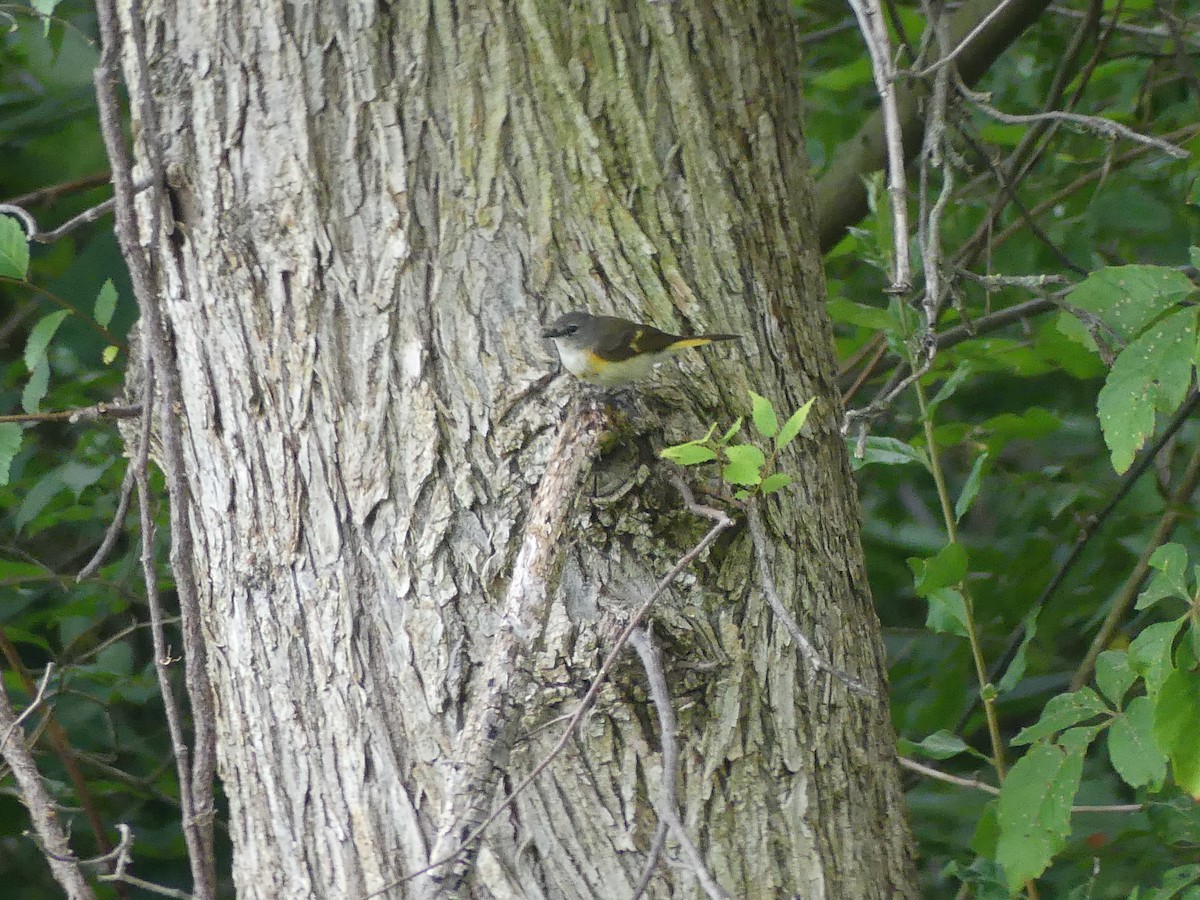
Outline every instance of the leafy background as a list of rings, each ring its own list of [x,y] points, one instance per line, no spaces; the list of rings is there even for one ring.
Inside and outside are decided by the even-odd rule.
[[[953,106],[955,193],[941,226],[948,257],[971,245],[992,206],[1000,212],[974,253],[947,267],[954,301],[938,323],[939,332],[1039,298],[1053,298],[1040,312],[941,349],[918,390],[907,390],[873,423],[858,470],[870,577],[890,656],[894,718],[904,756],[947,775],[995,786],[1000,782],[976,667],[995,668],[1061,570],[1016,664],[992,673],[988,690],[1008,774],[1003,796],[908,770],[908,796],[927,896],[1167,897],[1200,895],[1198,777],[1180,735],[1200,734],[1196,584],[1197,530],[1191,493],[1200,455],[1200,430],[1187,408],[1195,358],[1194,248],[1200,241],[1197,201],[1200,20],[1180,4],[1108,0],[1090,7],[1100,22],[1071,70],[1063,69],[1084,12],[1052,6],[979,84],[992,106],[1010,112],[1038,112],[1059,76],[1072,109],[1173,139],[1194,154],[1186,160],[1063,126],[1049,133],[1009,198],[997,184],[992,163],[1008,160],[1032,126],[998,123],[968,102]],[[0,637],[5,687],[19,709],[29,701],[48,662],[56,666],[45,700],[53,715],[27,721],[43,776],[61,803],[80,856],[100,852],[88,820],[134,826],[136,874],[169,887],[188,887],[175,780],[155,677],[138,553],[138,522],[130,512],[116,550],[95,577],[75,582],[116,512],[124,466],[117,427],[103,422],[0,423],[0,463],[12,456],[0,498]],[[14,219],[0,216],[0,414],[88,407],[117,397],[127,356],[124,340],[136,312],[108,217],[48,245],[34,244],[26,273]],[[88,3],[65,0],[47,21],[26,5],[0,5],[0,200],[22,204],[46,230],[111,195],[92,93],[96,27]],[[850,407],[868,403],[899,359],[912,360],[917,318],[907,297],[886,295],[890,220],[874,176],[874,211],[826,254],[830,304]],[[795,8],[806,34],[803,70],[810,153],[817,176],[877,105],[868,59],[850,13],[842,4],[805,2]],[[10,776],[0,781],[0,877],[27,898],[58,897]],[[1144,595],[1103,637],[1097,677],[1072,684],[1115,599]],[[891,33],[918,43],[926,25],[922,6],[892,6]],[[1138,478],[1123,475],[1175,418],[1178,424]],[[155,509],[162,589],[168,592],[165,509]],[[988,275],[1049,277],[1041,287],[979,281]],[[1176,48],[1160,9],[1175,14],[1184,41]],[[1138,809],[1066,814],[1069,803]],[[1172,358],[1156,335],[1163,329],[1180,338]],[[1127,297],[1141,310],[1131,318],[1118,311]],[[1135,263],[1170,269],[1116,270]]]

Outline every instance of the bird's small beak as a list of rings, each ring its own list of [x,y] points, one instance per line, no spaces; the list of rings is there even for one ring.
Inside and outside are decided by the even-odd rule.
[[[548,326],[542,329],[542,337],[550,339],[564,336],[566,333],[565,329]]]

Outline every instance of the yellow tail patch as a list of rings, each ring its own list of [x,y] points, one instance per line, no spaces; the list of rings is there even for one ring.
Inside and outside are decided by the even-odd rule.
[[[678,340],[668,345],[666,350],[673,351],[702,346],[712,343],[713,339],[705,337],[691,337]]]

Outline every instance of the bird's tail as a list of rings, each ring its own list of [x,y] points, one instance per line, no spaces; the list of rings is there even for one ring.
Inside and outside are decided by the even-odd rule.
[[[685,337],[681,338],[670,345],[668,349],[674,351],[703,346],[718,341],[740,340],[742,336],[730,334],[705,334]]]

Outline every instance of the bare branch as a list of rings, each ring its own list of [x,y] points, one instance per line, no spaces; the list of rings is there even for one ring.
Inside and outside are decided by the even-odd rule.
[[[593,705],[607,677],[633,632],[644,620],[654,603],[686,568],[699,556],[727,529],[733,526],[734,521],[718,510],[710,510],[716,520],[714,525],[694,547],[684,554],[662,579],[618,635],[612,648],[599,669],[588,691],[571,717],[558,741],[533,769],[492,811],[476,828],[464,837],[458,847],[450,854],[433,860],[430,864],[398,881],[383,887],[365,896],[362,900],[379,895],[402,883],[412,880],[453,861],[465,849],[471,846],[508,807],[550,764],[567,746],[580,722]]]
[[[5,733],[4,737],[0,741],[0,753],[2,753],[12,735],[13,731],[20,727],[25,720],[40,706],[43,701],[54,670],[54,662],[49,662],[37,687],[36,692],[20,715],[16,718]]]
[[[473,853],[464,853],[473,844],[458,837],[467,831],[478,834],[491,819],[487,808],[514,742],[516,721],[512,713],[512,697],[521,696],[531,676],[524,662],[542,635],[552,597],[549,580],[563,554],[563,533],[579,483],[610,420],[603,406],[595,401],[578,401],[571,409],[550,452],[546,468],[532,502],[520,550],[513,570],[482,681],[488,690],[469,704],[456,743],[452,773],[441,815],[441,829],[430,856],[442,862],[457,861],[452,871],[440,879],[439,890],[452,893],[466,877]]]
[[[13,772],[22,801],[28,808],[39,845],[46,856],[53,875],[70,900],[92,900],[94,894],[70,848],[67,838],[60,825],[53,800],[43,784],[32,755],[24,740],[9,741],[13,731],[19,729],[21,720],[15,713],[10,703],[7,691],[0,689],[0,728],[4,731],[5,739],[0,746],[0,753]]]
[[[22,207],[12,203],[0,204],[0,213],[7,213],[21,220],[28,241],[46,244],[54,243],[72,231],[82,226],[93,222],[114,211],[116,200],[114,196],[78,214],[49,232],[42,231],[38,225],[34,216]],[[140,192],[152,186],[152,181],[143,179],[134,185],[135,192]]]
[[[91,189],[107,184],[111,181],[111,172],[106,170],[75,179],[39,188],[29,192],[9,198],[6,202],[11,204],[25,206],[51,203],[61,196]]]
[[[127,465],[119,492],[118,504],[100,545],[90,560],[80,571],[76,578],[76,582],[81,582],[95,574],[110,554],[124,527],[134,483],[134,462]],[[139,448],[136,458],[142,461],[138,464],[144,468],[146,461],[144,454],[145,448]]]
[[[878,0],[848,0],[856,17],[870,56],[876,89],[882,104],[883,126],[887,155],[888,189],[893,220],[893,272],[889,292],[905,293],[911,286],[911,273],[908,253],[907,191],[905,173],[905,158],[902,133],[894,83],[895,75],[890,44]]]
[[[985,782],[953,775],[904,757],[898,757],[898,762],[901,767],[943,782],[970,788],[996,796],[1000,795],[1000,789]],[[1119,804],[1117,805],[1074,805],[1069,808],[1072,813],[1090,812],[1109,813],[1140,812],[1146,808],[1143,804]]]
[[[1064,122],[1111,139],[1122,138],[1155,148],[1176,159],[1186,159],[1191,155],[1187,150],[1160,138],[1143,134],[1107,118],[1056,110],[1030,114],[1009,114],[993,107],[972,93],[968,97],[975,107],[990,117],[1006,124],[1035,124],[1045,122]]]
[[[94,421],[105,418],[123,419],[137,417],[141,412],[141,405],[121,405],[106,403],[99,403],[92,406],[65,410],[22,414],[0,415],[0,423],[28,423],[65,421],[73,424],[85,421]]]
[[[952,50],[937,61],[919,72],[913,73],[912,78],[924,78],[939,71],[959,56],[1005,9],[1014,0],[1002,0],[997,6],[982,19],[968,33]]]
[[[692,840],[679,816],[676,789],[678,762],[678,750],[676,740],[676,722],[661,660],[653,642],[649,627],[639,627],[631,634],[630,643],[638,654],[645,670],[651,697],[659,720],[662,751],[662,788],[658,811],[660,819],[666,823],[688,859],[689,865],[708,897],[724,899],[730,897],[717,883],[708,870],[701,853]]]
[[[112,167],[116,204],[116,232],[128,267],[143,323],[148,384],[154,372],[161,380],[165,410],[183,409],[182,392],[150,262],[159,249],[164,173],[158,143],[158,126],[149,83],[141,12],[137,0],[127,0],[130,35],[129,47],[137,66],[137,83],[129,91],[150,171],[152,196],[143,247],[135,204],[136,193],[131,152],[125,144],[115,86],[119,73],[118,57],[124,42],[114,0],[98,0],[96,5],[102,50],[94,78],[101,130]],[[207,900],[215,896],[215,855],[213,851],[213,784],[216,762],[215,713],[208,677],[198,591],[193,570],[193,548],[181,423],[177,414],[160,415],[164,470],[169,497],[172,545],[171,559],[181,611],[187,689],[191,704],[195,757],[189,767],[181,733],[174,736],[179,771],[184,830],[196,897]],[[144,468],[134,476],[144,511],[149,500]],[[144,561],[148,581],[153,578],[152,560]],[[149,428],[151,397],[143,401]]]
[[[771,562],[767,556],[768,541],[757,507],[750,503],[747,510],[747,518],[762,591],[772,610],[784,625],[795,643],[800,654],[815,670],[826,672],[842,682],[853,692],[867,697],[877,697],[876,693],[857,678],[835,667],[822,656],[804,634],[779,596],[771,570]]]

